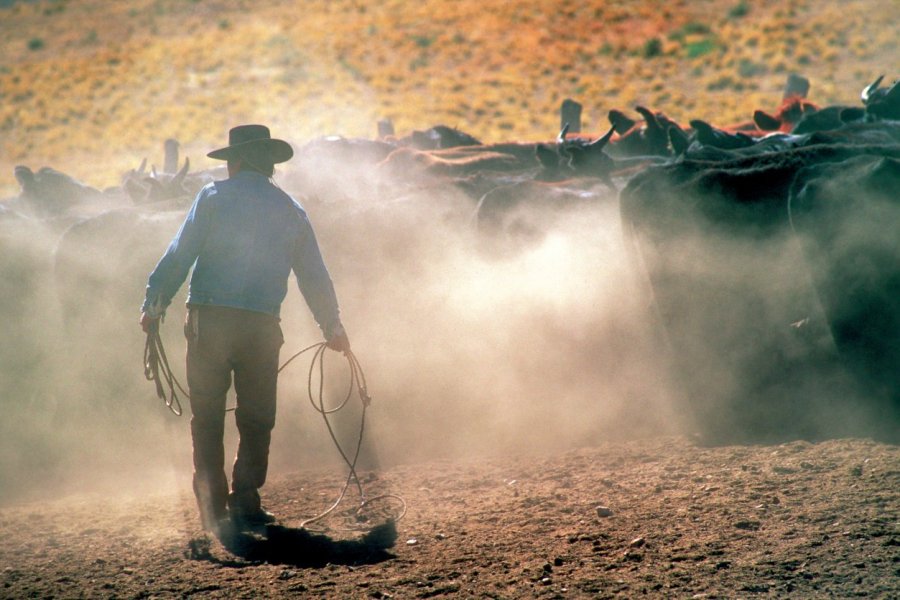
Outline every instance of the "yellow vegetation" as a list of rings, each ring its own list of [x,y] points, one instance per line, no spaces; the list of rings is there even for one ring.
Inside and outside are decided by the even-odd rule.
[[[297,142],[325,134],[373,137],[378,119],[391,118],[399,134],[440,123],[458,127],[488,142],[553,138],[558,127],[558,105],[569,96],[585,104],[584,124],[599,132],[605,129],[607,110],[643,104],[681,120],[704,118],[721,124],[746,120],[756,108],[775,109],[787,74],[796,71],[812,79],[812,100],[825,104],[857,102],[858,91],[881,73],[896,79],[896,43],[900,36],[900,4],[894,0],[695,0],[642,0],[566,2],[543,0],[142,0],[43,0],[13,2],[0,11],[0,198],[17,193],[12,167],[52,165],[98,187],[114,184],[121,173],[146,157],[159,165],[163,138],[178,137],[196,167],[210,166],[204,151],[223,143],[228,127],[243,122],[267,122],[276,134]]]

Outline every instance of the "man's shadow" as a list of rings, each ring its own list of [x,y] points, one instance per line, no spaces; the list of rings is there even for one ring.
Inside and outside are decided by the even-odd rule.
[[[392,520],[375,527],[358,539],[348,540],[335,540],[326,535],[280,525],[268,525],[257,530],[247,531],[225,528],[218,533],[218,539],[229,552],[250,562],[267,562],[271,564],[287,564],[299,567],[322,567],[329,564],[351,565],[374,564],[396,557],[387,550],[395,545],[398,530]]]

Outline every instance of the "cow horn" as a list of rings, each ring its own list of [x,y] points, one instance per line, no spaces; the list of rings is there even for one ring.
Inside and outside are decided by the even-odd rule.
[[[753,123],[762,131],[775,131],[779,130],[781,126],[781,122],[777,117],[773,116],[762,110],[755,110],[753,114]]]
[[[628,117],[622,112],[615,109],[611,109],[608,114],[608,118],[618,134],[623,135],[630,130],[636,125],[636,122]]]
[[[651,129],[660,130],[662,129],[655,115],[652,111],[642,106],[636,106],[635,109],[644,119],[646,124],[647,129]]]
[[[861,96],[863,103],[868,103],[872,95],[878,88],[880,84],[884,77],[884,75],[881,75],[873,82],[862,91]]]
[[[189,158],[185,156],[185,161],[183,166],[178,172],[171,180],[171,187],[180,187],[183,183],[188,172],[189,168]]]
[[[560,144],[564,143],[566,140],[566,135],[568,132],[570,125],[567,121],[563,126],[559,133],[557,137],[557,143]]]
[[[612,136],[615,131],[615,127],[613,125],[606,134],[589,144],[589,147],[594,150],[602,150],[605,146],[610,140]]]
[[[668,128],[667,133],[670,144],[675,155],[678,156],[685,154],[690,144],[690,140],[689,137],[683,129],[676,125],[673,125]]]
[[[147,164],[147,158],[145,157],[142,161],[137,171],[136,170],[136,174],[141,175],[143,175],[145,172]]]

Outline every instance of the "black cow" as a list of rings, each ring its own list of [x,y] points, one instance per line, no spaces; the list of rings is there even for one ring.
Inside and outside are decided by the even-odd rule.
[[[185,158],[183,167],[176,173],[159,173],[152,167],[150,172],[146,173],[146,160],[142,162],[139,168],[131,170],[124,174],[121,188],[134,204],[142,204],[188,196],[199,191],[199,187],[190,191],[186,186],[186,179],[190,166],[189,159]],[[108,193],[114,193],[118,190],[108,190]]]
[[[867,117],[873,120],[900,120],[900,80],[897,81],[887,90],[880,88],[881,81],[884,79],[882,75],[862,91],[861,98],[866,107],[866,113]]]
[[[627,158],[645,156],[657,156],[668,157],[673,155],[670,145],[670,129],[674,129],[679,134],[684,134],[683,128],[675,122],[660,112],[655,113],[644,107],[638,105],[635,109],[641,116],[643,121],[637,121],[629,118],[621,111],[613,109],[609,111],[608,118],[617,136],[612,140],[607,149],[608,154],[614,158]]]
[[[791,133],[802,134],[836,130],[843,128],[846,124],[858,123],[865,121],[893,121],[900,120],[900,81],[896,82],[888,89],[880,88],[884,76],[880,76],[861,92],[861,99],[864,106],[840,105],[828,106],[805,114],[793,128]]]
[[[732,435],[737,430],[753,435],[820,435],[826,433],[826,424],[810,416],[830,409],[825,399],[833,400],[836,390],[853,389],[853,384],[841,362],[815,293],[808,281],[807,266],[789,226],[786,206],[793,184],[806,167],[843,162],[865,153],[900,159],[900,144],[867,145],[846,143],[846,137],[821,135],[808,137],[806,146],[749,156],[726,153],[727,161],[683,160],[672,164],[650,168],[632,178],[620,194],[620,209],[625,231],[629,232],[646,274],[661,326],[700,428],[709,435]]]
[[[845,362],[864,384],[868,396],[878,402],[877,421],[885,432],[900,440],[900,194],[900,160],[896,157],[865,154],[840,163],[827,163],[806,167],[799,172],[790,195],[790,211],[791,223],[802,242],[812,279],[821,300],[835,343]]]
[[[455,128],[443,125],[437,125],[425,130],[416,130],[407,136],[396,140],[396,144],[400,146],[406,146],[422,150],[434,150],[452,148],[464,146],[481,146],[482,142],[470,135]]]
[[[18,202],[23,211],[32,216],[43,219],[61,218],[84,204],[101,199],[104,195],[101,191],[78,180],[71,176],[49,167],[42,167],[36,172],[24,165],[18,165],[13,171],[21,189]]]

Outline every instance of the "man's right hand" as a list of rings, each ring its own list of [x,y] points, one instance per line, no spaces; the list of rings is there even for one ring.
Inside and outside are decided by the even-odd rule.
[[[343,332],[334,336],[326,341],[326,345],[329,349],[345,353],[350,351],[350,343],[347,334]]]
[[[158,329],[159,317],[152,317],[148,314],[146,312],[142,312],[140,320],[140,324],[142,329],[144,333],[149,333]]]

